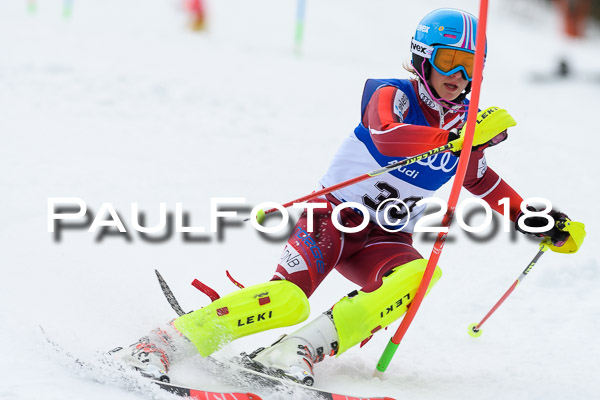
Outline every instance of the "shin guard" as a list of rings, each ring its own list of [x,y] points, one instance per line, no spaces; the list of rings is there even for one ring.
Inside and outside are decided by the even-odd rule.
[[[283,280],[279,280],[251,286],[229,294],[200,309],[181,316],[174,321],[173,325],[196,346],[199,353],[203,356],[208,356],[230,342],[238,338],[274,328],[289,326],[302,322],[308,317],[310,311],[307,297],[301,289],[293,283]]]
[[[382,278],[383,282],[380,287],[371,292],[356,291],[345,297],[335,304],[332,310],[333,319],[339,336],[339,348],[338,355],[373,335],[377,331],[387,326],[401,317],[406,311],[417,291],[427,265],[427,259],[417,259],[406,264],[396,267]],[[441,270],[437,265],[429,287],[427,293],[441,276]]]

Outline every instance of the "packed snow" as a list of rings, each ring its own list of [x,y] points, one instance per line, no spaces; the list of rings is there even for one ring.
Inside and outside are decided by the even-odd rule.
[[[267,281],[275,269],[286,235],[274,234],[267,240],[248,224],[229,217],[217,233],[211,233],[211,199],[229,198],[242,217],[256,204],[266,201],[283,203],[313,191],[339,144],[358,123],[362,88],[366,78],[409,77],[401,64],[410,58],[409,43],[420,18],[433,9],[451,5],[479,15],[478,1],[387,1],[330,0],[308,1],[302,46],[294,46],[296,2],[277,0],[207,0],[208,26],[205,32],[192,31],[181,0],[19,1],[0,2],[0,185],[3,216],[0,231],[2,278],[0,282],[0,399],[141,399],[144,395],[83,378],[45,343],[40,327],[71,353],[85,358],[131,342],[175,316],[157,284],[153,269],[161,271],[186,311],[201,307],[210,301],[189,284],[195,277],[223,294],[236,289],[225,275],[226,269],[245,286]],[[443,276],[423,304],[383,378],[372,377],[375,365],[398,322],[363,346],[315,366],[317,387],[358,396],[388,396],[400,399],[595,399],[600,391],[600,257],[595,253],[599,226],[596,148],[600,64],[598,31],[590,26],[585,39],[573,43],[562,39],[559,15],[542,1],[491,1],[488,22],[488,51],[480,105],[505,107],[518,122],[505,143],[487,151],[488,164],[525,197],[545,197],[576,221],[585,222],[588,236],[579,253],[568,255],[547,252],[511,296],[483,327],[483,335],[475,340],[467,334],[467,325],[480,320],[538,252],[535,240],[492,230],[488,239],[475,241],[454,223],[440,260]],[[133,203],[137,203],[145,226],[159,225],[161,201],[173,217],[180,202],[189,226],[205,227],[206,232],[185,235],[172,229],[144,235],[135,230]],[[77,198],[86,204],[87,214],[50,233],[48,228],[48,198]],[[311,299],[311,319],[356,287],[333,271]],[[197,369],[194,359],[173,368],[172,380],[210,390],[235,389]],[[241,339],[219,352],[224,357],[269,344],[290,327]],[[107,203],[115,209],[128,233],[87,232],[95,217],[107,222]],[[569,79],[541,81],[535,77],[551,75],[560,57],[568,56],[575,73]],[[414,245],[427,259],[433,245],[430,235],[419,234]],[[449,183],[437,196],[446,200],[450,190]]]

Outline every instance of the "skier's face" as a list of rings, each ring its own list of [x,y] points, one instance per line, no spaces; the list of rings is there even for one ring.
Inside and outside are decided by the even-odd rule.
[[[430,84],[441,98],[448,101],[452,101],[459,96],[469,83],[463,76],[461,71],[458,71],[448,76],[442,75],[432,68],[431,71],[429,81]]]

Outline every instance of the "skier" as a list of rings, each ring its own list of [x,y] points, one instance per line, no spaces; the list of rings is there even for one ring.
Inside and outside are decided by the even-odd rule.
[[[404,67],[414,74],[414,79],[369,79],[365,84],[359,125],[342,144],[320,183],[327,187],[400,159],[418,154],[451,142],[454,153],[440,153],[403,168],[333,192],[315,201],[326,204],[326,208],[316,208],[311,219],[308,210],[301,215],[285,247],[272,279],[268,282],[244,288],[214,301],[210,305],[179,317],[127,348],[118,348],[114,355],[152,378],[167,380],[170,365],[180,359],[193,354],[208,356],[234,339],[273,328],[293,325],[304,321],[309,315],[308,299],[333,268],[362,288],[347,295],[314,320],[269,346],[242,357],[245,365],[257,370],[278,375],[309,385],[314,381],[313,364],[329,356],[339,355],[353,346],[364,341],[402,316],[417,290],[427,262],[411,244],[415,222],[424,214],[425,205],[415,205],[420,199],[429,198],[455,174],[463,139],[462,130],[469,104],[467,97],[472,85],[477,19],[469,13],[453,9],[438,9],[428,14],[419,24],[411,43],[412,63]],[[551,238],[553,250],[559,251],[563,245],[571,249],[581,243],[556,226],[554,222],[567,221],[566,215],[557,211],[539,212],[532,208],[526,214],[520,210],[522,197],[486,165],[484,150],[507,139],[507,129],[516,123],[505,110],[494,107],[481,112],[474,136],[473,147],[463,187],[501,213],[505,211],[497,202],[502,199],[510,199],[509,217],[520,232],[530,233],[518,226],[519,219],[525,219],[528,227],[545,227],[551,221],[551,228],[535,236]],[[350,233],[341,232],[331,223],[332,208],[347,202],[363,204],[369,212],[370,222],[363,228]],[[360,228],[365,216],[351,207],[339,213],[339,222],[347,228]],[[439,279],[441,272],[437,266],[431,286]],[[393,202],[398,207],[384,208],[384,202]]]

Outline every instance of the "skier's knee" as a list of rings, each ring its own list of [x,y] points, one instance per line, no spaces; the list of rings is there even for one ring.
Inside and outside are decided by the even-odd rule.
[[[308,316],[310,311],[307,297],[301,289],[291,282],[282,280],[268,282],[248,287],[229,294],[217,300],[203,308],[181,316],[174,321],[174,326],[195,345],[201,356],[208,356],[233,340],[241,337],[275,328],[293,325],[304,321]]]
[[[379,288],[370,292],[354,291],[335,304],[332,310],[333,318],[339,337],[339,354],[359,343],[370,338],[376,332],[400,318],[406,311],[408,306],[412,301],[417,291],[427,265],[427,259],[418,259],[394,268],[383,277],[383,282]],[[428,292],[441,276],[441,270],[437,265],[429,287]]]

